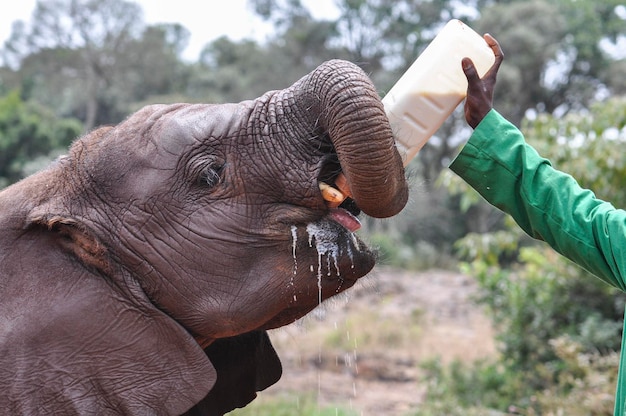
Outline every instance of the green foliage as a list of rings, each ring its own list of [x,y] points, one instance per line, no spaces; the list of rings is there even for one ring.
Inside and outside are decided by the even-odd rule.
[[[483,415],[500,416],[517,414],[524,415],[612,416],[613,410],[619,354],[615,352],[603,355],[596,352],[585,353],[579,344],[564,336],[551,341],[550,345],[563,364],[560,374],[556,381],[540,391],[530,389],[527,385],[524,373],[517,371],[511,371],[495,361],[481,361],[470,364],[454,363],[444,368],[438,361],[424,362],[425,380],[428,384],[428,391],[423,405],[411,415],[417,416],[462,415]],[[546,370],[546,377],[553,371],[545,367],[537,370]]]
[[[238,409],[228,413],[228,415],[235,416],[291,416],[296,414],[302,416],[357,416],[356,412],[339,407],[328,406],[320,407],[311,396],[284,397],[284,398],[265,399],[261,396],[249,405],[242,409]]]
[[[206,47],[202,52],[200,61],[194,68],[188,87],[188,94],[195,99],[199,99],[208,102],[236,102],[257,97],[269,90],[282,88],[300,77],[295,72],[302,74],[308,72],[305,68],[300,67],[292,68],[285,68],[286,56],[282,56],[279,52],[261,46],[252,41],[234,42],[224,36]],[[266,59],[268,55],[273,55],[275,59],[271,60]]]
[[[520,242],[523,237],[522,232],[517,232],[517,227],[510,230],[502,230],[489,233],[470,233],[455,243],[455,247],[460,258],[469,259],[483,259],[484,263],[491,266],[511,263],[504,260],[516,255],[519,248]]]
[[[598,377],[611,378],[617,374],[617,361],[610,365],[599,365],[583,371],[571,361],[566,361],[556,347],[558,339],[567,339],[576,343],[581,360],[586,359],[599,363],[616,354],[620,347],[624,294],[606,284],[568,261],[543,244],[532,245],[525,239],[519,239],[519,229],[513,228],[511,232],[501,231],[493,235],[471,235],[457,243],[462,252],[474,256],[472,261],[461,266],[464,272],[477,278],[482,291],[476,300],[488,307],[497,329],[501,356],[493,363],[466,370],[472,383],[481,393],[481,405],[505,411],[511,405],[526,409],[531,408],[542,414],[540,409],[553,408],[570,395],[573,388],[578,388],[578,395],[583,395],[581,386],[593,384]],[[484,371],[499,375],[500,379],[497,388],[479,383]],[[450,379],[448,388],[461,389],[464,378],[458,376]],[[595,387],[600,397],[614,392],[610,386]],[[465,405],[478,403],[470,398],[460,395]],[[564,413],[585,415],[579,403],[578,413]],[[544,404],[540,392],[547,392]],[[567,384],[564,380],[576,380],[574,384]],[[493,373],[492,365],[499,370]],[[594,407],[583,407],[590,411]]]
[[[624,300],[623,295],[564,259],[550,249],[541,246],[521,248],[519,258],[520,264],[512,270],[503,270],[499,264],[491,265],[486,259],[476,260],[465,266],[464,270],[477,278],[483,291],[479,301],[489,306],[491,313],[498,328],[504,362],[508,370],[526,373],[525,384],[532,389],[543,389],[557,377],[561,366],[550,344],[551,339],[565,335],[581,340],[581,345],[587,348],[586,352],[596,351],[611,352],[619,349],[622,309],[616,299]],[[549,376],[546,370],[537,371],[544,366],[551,369]]]
[[[13,91],[4,97],[0,97],[0,188],[20,179],[24,174],[24,169],[34,158],[48,156],[53,150],[67,147],[74,138],[80,133],[82,126],[76,119],[58,119],[48,110],[34,103],[26,103],[21,100],[19,91]]]
[[[603,415],[609,416],[613,414],[614,398],[619,360],[619,353],[600,354],[596,352],[590,353],[585,353],[584,348],[566,336],[552,340],[551,344],[556,354],[569,371],[564,371],[556,383],[538,394],[537,399],[538,407],[543,410],[545,414],[561,414],[574,416]]]
[[[428,385],[427,395],[424,404],[412,415],[419,416],[432,416],[447,415],[454,416],[477,415],[487,415],[498,416],[506,414],[495,409],[508,410],[510,397],[514,395],[514,391],[506,391],[521,387],[521,382],[514,373],[504,371],[502,367],[492,363],[482,361],[467,365],[457,361],[446,367],[436,360],[423,363],[424,379]]]

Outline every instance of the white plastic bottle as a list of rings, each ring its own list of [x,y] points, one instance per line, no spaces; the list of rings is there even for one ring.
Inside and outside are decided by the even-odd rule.
[[[461,61],[465,56],[472,59],[481,78],[489,69],[495,61],[493,52],[483,37],[459,20],[454,19],[448,22],[405,73],[384,97],[382,101],[396,138],[396,144],[406,166],[461,102],[465,98],[467,90],[467,80],[462,70]]]

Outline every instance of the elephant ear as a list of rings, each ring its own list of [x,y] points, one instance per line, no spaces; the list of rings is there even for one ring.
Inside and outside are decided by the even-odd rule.
[[[197,405],[184,415],[186,416],[220,416],[237,408],[243,407],[256,398],[256,392],[261,391],[277,382],[282,374],[282,366],[268,336],[266,331],[255,331],[245,334],[216,340],[209,347],[205,348],[205,352],[213,364],[217,372],[217,382],[208,395]]]
[[[16,243],[15,252],[28,256],[10,260],[20,272],[20,279],[7,280],[1,295],[0,314],[9,313],[14,317],[14,330],[0,330],[0,388],[5,394],[0,395],[0,408],[9,409],[9,413],[64,414],[182,414],[208,395],[218,376],[208,357],[190,334],[174,320],[152,304],[136,281],[125,271],[111,262],[105,247],[76,221],[70,218],[45,215],[31,217],[32,222]]]

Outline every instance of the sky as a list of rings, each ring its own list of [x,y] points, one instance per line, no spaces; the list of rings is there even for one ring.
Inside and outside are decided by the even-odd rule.
[[[234,40],[240,40],[244,38],[264,39],[271,32],[271,28],[254,15],[247,4],[247,0],[208,0],[201,2],[197,0],[134,0],[142,7],[144,14],[144,19],[147,24],[164,23],[179,23],[186,27],[191,33],[188,49],[183,54],[186,59],[196,60],[202,48],[211,41],[221,36],[226,36]],[[17,20],[29,21],[37,0],[19,0],[17,1],[5,1],[0,12],[0,48],[10,35],[13,22]],[[337,10],[334,4],[334,0],[303,0],[315,18],[332,17],[337,16]],[[202,7],[197,6],[202,3]]]

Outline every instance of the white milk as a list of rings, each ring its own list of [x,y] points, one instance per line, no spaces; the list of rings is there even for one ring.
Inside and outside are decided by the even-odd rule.
[[[406,166],[461,102],[465,98],[467,90],[467,80],[463,72],[461,62],[464,57],[471,58],[481,78],[489,69],[495,61],[493,52],[484,39],[460,20],[450,20],[385,96],[382,101],[394,132],[398,150]]]

